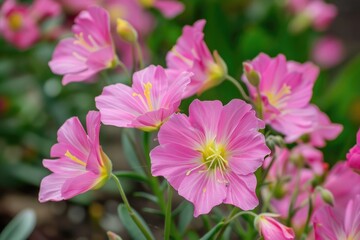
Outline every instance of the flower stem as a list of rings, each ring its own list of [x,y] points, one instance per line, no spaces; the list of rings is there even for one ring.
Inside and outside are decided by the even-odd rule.
[[[172,196],[173,192],[171,187],[168,183],[168,195],[166,211],[165,216],[165,229],[164,238],[165,240],[169,240],[170,238],[170,233],[172,222],[172,207],[171,209],[172,201]]]
[[[118,67],[119,65],[124,72],[130,79],[131,82],[131,76],[127,68],[123,62],[119,60],[117,61]]]
[[[222,227],[217,235],[215,239],[221,239],[222,236],[228,226],[233,220],[242,215],[246,215],[247,214],[252,216],[257,217],[257,214],[254,213],[249,211],[243,211],[239,212],[240,209],[236,207],[235,206],[227,218],[223,220],[224,225]]]
[[[250,102],[251,102],[251,99],[250,99],[241,85],[237,80],[229,75],[228,74],[225,78],[234,84],[237,88],[245,101]]]
[[[139,69],[143,69],[144,67],[143,59],[143,55],[142,52],[141,47],[138,41],[137,40],[134,44],[135,51],[137,56],[136,55],[139,65]],[[136,70],[136,67],[135,68]]]
[[[140,220],[132,209],[129,203],[125,193],[121,184],[118,178],[112,172],[111,176],[114,180],[120,193],[122,199],[128,211],[130,216],[134,222],[138,227],[140,230],[144,235],[147,240],[151,240],[153,239],[151,235],[146,228],[141,222]]]

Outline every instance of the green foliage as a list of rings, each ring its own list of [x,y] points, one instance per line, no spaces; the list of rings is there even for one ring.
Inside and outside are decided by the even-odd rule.
[[[22,211],[3,229],[3,230],[0,234],[0,240],[8,240],[13,239],[20,240],[24,240],[28,239],[28,238],[32,232],[36,224],[36,216],[34,211],[30,209],[26,209]]]

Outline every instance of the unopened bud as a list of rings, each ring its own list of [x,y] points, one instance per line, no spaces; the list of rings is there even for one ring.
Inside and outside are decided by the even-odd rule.
[[[243,65],[244,70],[246,78],[248,79],[249,83],[253,85],[254,87],[258,87],[260,82],[260,77],[258,72],[254,70],[250,63],[244,62]]]
[[[122,238],[116,234],[110,231],[108,231],[107,234],[109,240],[122,240]]]
[[[137,41],[138,35],[136,30],[135,29],[128,21],[118,18],[117,21],[117,32],[120,37],[125,41],[130,43],[134,43]]]
[[[286,146],[285,145],[284,141],[282,137],[278,135],[274,136],[275,135],[269,135],[266,139],[266,143],[268,147],[272,150],[274,150],[276,146],[282,147]]]
[[[322,187],[318,186],[317,185],[316,189],[320,194],[321,197],[324,202],[332,206],[334,206],[334,198],[332,193],[328,190]]]

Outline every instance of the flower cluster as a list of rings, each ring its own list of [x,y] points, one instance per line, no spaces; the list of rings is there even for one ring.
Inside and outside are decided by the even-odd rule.
[[[145,137],[144,143],[145,155],[148,160],[148,182],[166,219],[165,227],[172,223],[171,204],[166,209],[157,177],[163,177],[178,194],[194,205],[194,217],[211,213],[216,206],[225,204],[232,205],[233,212],[221,221],[216,235],[219,239],[227,226],[240,215],[249,214],[251,220],[244,218],[241,226],[250,221],[255,224],[259,235],[266,239],[293,239],[297,236],[314,236],[318,239],[356,239],[360,237],[358,227],[360,220],[357,211],[360,193],[360,186],[344,183],[360,181],[360,130],[357,136],[357,143],[347,155],[347,162],[339,162],[331,170],[319,148],[340,134],[343,128],[340,124],[332,123],[329,117],[311,102],[313,88],[320,69],[311,62],[301,63],[287,60],[281,53],[273,58],[264,53],[243,63],[244,71],[241,82],[230,76],[225,62],[216,50],[212,55],[204,39],[205,20],[199,20],[191,26],[185,26],[174,47],[167,53],[166,60],[167,68],[151,65],[144,67],[143,56],[141,49],[141,23],[136,23],[137,10],[122,11],[122,6],[151,7],[157,8],[167,17],[173,17],[183,10],[182,4],[172,0],[131,1],[121,6],[110,0],[103,3],[110,10],[95,6],[79,12],[72,29],[74,36],[59,41],[49,65],[54,74],[64,75],[62,83],[96,81],[99,73],[121,66],[125,75],[132,71],[123,64],[123,59],[116,46],[119,36],[132,46],[131,57],[139,60],[133,67],[131,86],[125,83],[109,84],[95,100],[98,111],[90,111],[86,117],[87,134],[77,117],[69,118],[58,131],[58,143],[51,148],[51,157],[56,160],[45,159],[42,164],[53,173],[43,179],[40,186],[39,201],[60,201],[100,187],[112,176],[115,180],[130,216],[146,238],[151,239],[151,235],[132,209],[117,177],[113,174],[111,161],[102,150],[99,139],[100,123],[121,128],[134,128]],[[225,80],[229,80],[237,87],[245,100],[235,99],[225,104],[217,100],[203,101],[196,99],[191,102],[188,111],[181,109],[183,100],[220,85]],[[320,8],[325,3],[319,0],[293,2],[292,10],[312,21],[315,28],[322,28],[326,26],[334,12],[325,14]],[[79,4],[76,8],[87,6],[92,1],[62,1],[66,5]],[[117,25],[115,34],[112,30],[115,16]],[[248,90],[248,97],[242,87],[243,82]],[[124,15],[134,13],[133,18]],[[156,141],[148,142],[149,136]],[[150,151],[146,148],[157,145]],[[340,211],[346,208],[345,215]]]

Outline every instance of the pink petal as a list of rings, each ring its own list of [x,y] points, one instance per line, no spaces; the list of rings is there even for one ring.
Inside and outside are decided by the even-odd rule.
[[[176,17],[178,15],[182,12],[184,11],[184,4],[176,1],[166,0],[157,0],[159,1],[155,1],[154,7],[158,9],[165,17],[170,18]]]
[[[186,176],[187,172],[191,170],[196,168],[197,172],[204,168],[197,168],[201,163],[202,154],[195,150],[190,149],[180,145],[171,143],[167,144],[160,145],[153,149],[150,154],[151,160],[151,165],[152,175],[157,176],[162,176],[166,178],[173,187],[177,190],[183,180]]]
[[[61,173],[63,174],[52,174],[42,179],[40,186],[39,197],[39,202],[54,201],[60,201],[65,199],[65,198],[62,194],[61,189],[66,180],[75,176],[78,176],[74,173],[75,174],[65,174]]]
[[[88,138],[84,129],[81,123],[77,117],[72,117],[63,124],[58,131],[58,143],[53,146],[51,150],[51,157],[55,158],[64,156],[68,150],[73,156],[74,156],[85,163],[88,157],[91,147]]]
[[[256,186],[256,178],[254,174],[244,175],[238,175],[232,172],[227,175],[229,183],[227,189],[227,194],[224,203],[235,205],[243,210],[251,210],[255,208],[259,203],[258,199],[255,192]]]
[[[189,201],[193,203],[194,207],[194,217],[197,217],[202,214],[206,214],[210,212],[212,208],[222,203],[226,196],[226,185],[217,181],[215,174],[206,172],[200,173],[195,172],[187,176],[186,176],[180,185],[178,190],[179,194]]]
[[[86,192],[95,186],[96,182],[99,176],[95,174],[92,172],[87,172],[72,178],[67,179],[64,183],[61,189],[61,193],[64,199],[69,199],[75,196],[83,193]]]

